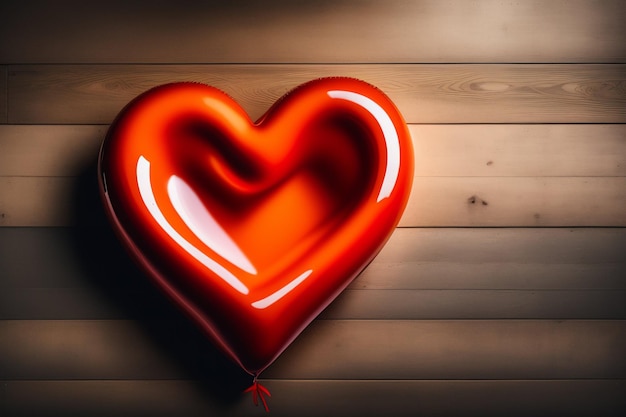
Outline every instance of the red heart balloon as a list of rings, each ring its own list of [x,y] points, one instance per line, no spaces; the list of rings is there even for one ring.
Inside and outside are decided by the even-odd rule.
[[[377,254],[395,228],[408,199],[412,181],[413,155],[408,129],[396,107],[381,91],[362,81],[346,78],[327,78],[306,83],[283,97],[255,124],[228,95],[212,87],[194,83],[174,83],[152,89],[133,100],[116,118],[102,146],[99,165],[101,189],[107,212],[123,242],[152,278],[244,369],[255,376],[265,369]]]

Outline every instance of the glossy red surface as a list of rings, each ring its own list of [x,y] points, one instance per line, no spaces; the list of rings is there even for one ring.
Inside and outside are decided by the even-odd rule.
[[[255,124],[229,96],[214,88],[196,83],[174,83],[155,88],[137,97],[118,116],[102,146],[99,165],[102,195],[111,221],[128,249],[156,282],[245,370],[256,375],[266,368],[317,315],[324,309],[377,254],[397,225],[410,193],[413,170],[413,153],[407,127],[396,107],[381,91],[364,82],[347,78],[326,78],[304,84],[283,97]]]

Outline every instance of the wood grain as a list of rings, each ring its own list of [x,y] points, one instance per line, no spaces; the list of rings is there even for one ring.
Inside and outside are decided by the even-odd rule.
[[[353,320],[345,321],[324,320],[314,322],[264,373],[264,378],[297,379],[538,379],[589,378],[598,379],[626,377],[626,322],[619,320],[434,320],[412,321],[377,320],[373,321]],[[146,322],[96,320],[19,320],[0,322],[0,379],[174,379],[198,377],[216,372],[224,359],[216,352],[211,354],[210,346],[200,335],[176,322],[161,321]],[[197,362],[190,370],[180,362]]]
[[[0,63],[74,63],[142,62],[215,63],[337,62],[528,62],[625,62],[624,29],[625,7],[619,0],[592,1],[586,0],[545,2],[540,0],[506,1],[488,0],[479,2],[423,0],[413,1],[335,1],[297,2],[279,1],[271,4],[255,1],[173,3],[140,1],[130,3],[119,0],[88,6],[82,2],[66,0],[54,6],[44,1],[32,1],[27,5],[15,0],[4,0],[0,9]]]
[[[537,125],[409,125],[415,153],[415,176],[542,176],[626,176],[626,124],[541,124]],[[89,163],[96,160],[100,145],[109,126],[98,125],[0,125],[0,176],[78,176]]]
[[[597,291],[585,290],[581,291],[563,290],[538,291],[502,290],[349,290],[344,293],[321,315],[320,319],[353,319],[366,320],[371,319],[402,320],[457,319],[490,319],[494,320],[515,319],[626,319],[626,291]]]
[[[446,319],[626,319],[626,290],[484,290],[403,290],[347,289],[319,316],[319,320],[413,320]],[[66,320],[85,319],[89,320],[114,319],[170,319],[173,315],[170,306],[164,296],[153,291],[111,290],[106,291],[96,288],[23,288],[17,289],[4,289],[0,294],[0,320]]]
[[[400,227],[481,227],[485,226],[514,227],[626,226],[626,177],[418,177],[414,179],[410,200],[400,223]],[[0,202],[0,226],[66,226],[75,224],[81,182],[85,178],[59,177],[0,177],[0,195],[5,196]]]
[[[0,177],[0,193],[3,197],[0,201],[0,225],[5,226],[61,226],[71,224],[74,220],[72,210],[72,193],[76,180],[60,177]]]
[[[429,290],[626,290],[626,259],[623,255],[623,249],[626,245],[626,228],[529,229],[430,229],[398,228],[376,258],[352,284],[351,289]],[[129,260],[107,225],[103,224],[106,232],[98,233],[89,228],[84,230],[71,228],[0,228],[0,290],[9,292],[21,289],[73,289],[99,292],[113,300],[123,291],[148,293],[152,286]]]
[[[626,226],[626,177],[443,177],[422,177],[415,179],[407,207],[400,223],[401,227],[496,227],[501,226],[520,227],[615,226]]]
[[[175,81],[193,81],[207,83],[223,90],[237,100],[253,120],[257,119],[282,95],[304,82],[323,76],[349,76],[362,79],[379,87],[394,101],[408,123],[626,123],[626,65],[558,64],[514,64],[440,65],[434,64],[374,65],[44,65],[10,66],[8,74],[9,94],[9,124],[108,124],[132,98],[154,86]]]
[[[458,262],[451,260],[447,262],[415,262],[408,256],[404,262],[396,263],[373,262],[352,284],[352,288],[365,289],[512,289],[538,289],[542,290],[569,289],[575,290],[618,289],[626,289],[626,263],[596,263],[591,260],[588,264],[572,263],[523,263],[503,261],[493,261],[484,263]],[[506,242],[502,242],[503,248],[507,248]],[[606,242],[600,244],[605,248]],[[569,260],[575,263],[575,258]]]
[[[42,126],[28,125],[0,125],[0,176],[38,176],[47,177],[70,176],[79,176],[85,167],[97,160],[99,149],[109,126],[51,125]]]
[[[590,124],[486,125],[409,125],[415,150],[415,176],[532,176],[536,177],[557,176],[626,176],[626,124]]]
[[[625,380],[514,380],[510,381],[476,380],[455,381],[415,380],[411,381],[385,380],[264,380],[263,384],[271,390],[270,408],[272,416],[295,416],[310,417],[324,415],[341,417],[393,415],[399,417],[429,416],[456,417],[481,415],[485,417],[547,415],[587,416],[596,415],[621,417],[626,407],[626,401],[623,395],[626,385]],[[245,416],[264,415],[262,410],[254,407],[249,397],[239,395],[226,402],[216,390],[206,386],[203,380],[99,380],[95,381],[0,381],[0,411],[3,415],[72,416],[111,416],[115,415],[136,416]],[[484,401],[485,393],[489,393],[490,401]]]
[[[465,264],[498,263],[519,263],[533,265],[567,263],[572,263],[580,266],[601,263],[625,263],[622,247],[626,247],[626,229],[622,228],[545,228],[533,229],[529,228],[479,229],[472,228],[450,229],[429,228],[425,229],[397,228],[388,243],[378,255],[377,261],[392,264],[402,264],[408,261],[417,262],[461,262]]]

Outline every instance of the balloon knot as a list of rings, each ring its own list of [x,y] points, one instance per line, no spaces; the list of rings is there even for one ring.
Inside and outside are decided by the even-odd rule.
[[[253,384],[243,392],[248,393],[248,392],[252,393],[253,399],[255,406],[259,406],[259,398],[266,412],[269,412],[269,409],[265,395],[266,397],[271,397],[269,390],[258,382],[256,377],[254,377]]]

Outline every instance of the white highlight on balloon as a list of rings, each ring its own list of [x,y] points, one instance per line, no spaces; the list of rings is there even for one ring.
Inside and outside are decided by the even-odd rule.
[[[261,309],[267,308],[282,298],[299,285],[314,271],[312,270],[307,270],[282,288],[265,298],[255,302],[251,304],[254,308]]]
[[[236,290],[243,294],[249,294],[249,289],[239,279],[217,262],[209,257],[182,237],[168,222],[159,208],[153,193],[150,176],[150,163],[145,157],[140,156],[137,163],[137,177],[138,185],[141,197],[149,212],[155,220],[161,227],[174,241],[199,262],[219,276]]]
[[[338,90],[332,90],[327,92],[328,96],[353,102],[361,106],[371,113],[380,126],[386,143],[387,157],[386,169],[382,184],[377,198],[377,202],[389,197],[395,186],[399,174],[400,164],[400,151],[399,140],[397,132],[390,117],[381,106],[371,99],[360,94],[348,91]]]
[[[169,180],[167,186],[168,195],[176,211],[190,230],[206,245],[219,255],[231,263],[248,273],[256,275],[257,271],[250,261],[243,252],[227,233],[219,224],[211,214],[191,187],[183,180],[179,176],[172,175]]]

